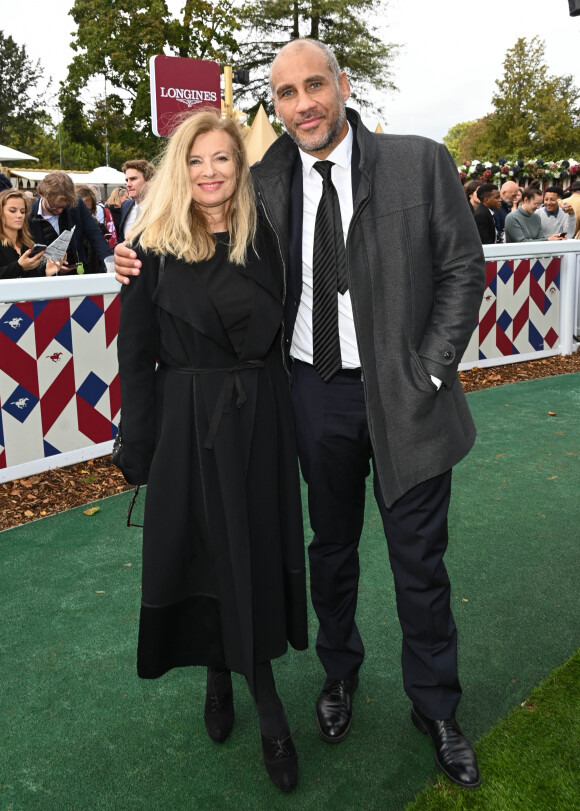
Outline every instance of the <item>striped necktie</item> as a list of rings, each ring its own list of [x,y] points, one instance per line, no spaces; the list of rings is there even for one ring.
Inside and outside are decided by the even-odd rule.
[[[323,180],[322,194],[316,215],[313,252],[313,365],[325,382],[329,382],[342,367],[338,324],[338,292],[344,294],[348,288],[346,269],[346,255],[338,195],[331,179],[332,161],[317,161],[313,167],[319,172]]]

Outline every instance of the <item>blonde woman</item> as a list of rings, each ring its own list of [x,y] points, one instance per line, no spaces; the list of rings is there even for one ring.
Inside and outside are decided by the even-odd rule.
[[[119,231],[121,212],[121,206],[128,198],[128,193],[126,187],[115,187],[108,198],[105,206],[110,212],[112,216],[116,231],[117,233]]]
[[[57,263],[44,259],[44,250],[40,251],[33,255],[32,250],[34,243],[27,223],[27,205],[23,192],[16,190],[6,190],[0,193],[0,279],[11,279],[25,277],[51,276],[57,273],[61,263]]]
[[[142,601],[138,649],[138,675],[154,679],[175,666],[207,665],[207,688],[204,718],[209,738],[220,743],[229,736],[234,720],[232,670],[246,676],[258,710],[264,763],[271,779],[281,790],[290,791],[297,783],[297,758],[286,716],[274,683],[270,661],[286,652],[288,640],[298,650],[307,646],[304,546],[294,431],[287,375],[282,362],[281,337],[283,277],[273,238],[257,221],[252,185],[239,126],[210,110],[194,114],[174,132],[132,232],[133,244],[143,266],[140,276],[123,289],[118,348],[122,406],[122,471],[132,484],[148,483],[144,519]]]

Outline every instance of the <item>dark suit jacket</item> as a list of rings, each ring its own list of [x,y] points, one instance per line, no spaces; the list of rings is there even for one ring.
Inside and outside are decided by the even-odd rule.
[[[87,272],[89,267],[88,256],[83,243],[85,239],[90,243],[100,262],[102,271],[104,272],[104,258],[112,255],[112,251],[93,217],[79,196],[75,208],[65,208],[59,217],[60,231],[69,230],[76,226],[67,254],[67,263],[72,264],[78,262],[82,262]],[[48,244],[44,234],[42,218],[38,215],[39,205],[38,198],[33,204],[28,218],[32,237],[36,243]],[[51,232],[53,230],[49,223]]]
[[[125,239],[125,225],[130,211],[135,204],[135,199],[129,198],[123,202],[121,206],[121,210],[119,226],[117,229],[117,238],[119,243],[122,243]]]
[[[495,244],[497,240],[497,235],[496,226],[493,214],[482,202],[475,212],[474,217],[479,233],[482,244]]]

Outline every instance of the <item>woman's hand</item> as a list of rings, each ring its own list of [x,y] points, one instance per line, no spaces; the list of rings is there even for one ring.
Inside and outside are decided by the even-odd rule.
[[[22,254],[18,260],[18,264],[21,266],[24,271],[29,271],[36,268],[41,262],[45,251],[38,253],[32,257],[30,255],[32,249],[28,249],[24,254]]]
[[[63,260],[59,258],[55,262],[47,258],[46,271],[46,276],[52,276],[58,274],[62,266]]]

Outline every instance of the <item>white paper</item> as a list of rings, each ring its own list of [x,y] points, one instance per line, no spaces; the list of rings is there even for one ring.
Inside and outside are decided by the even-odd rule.
[[[64,258],[76,226],[73,226],[72,230],[65,230],[48,246],[44,254],[45,257],[54,261]]]

